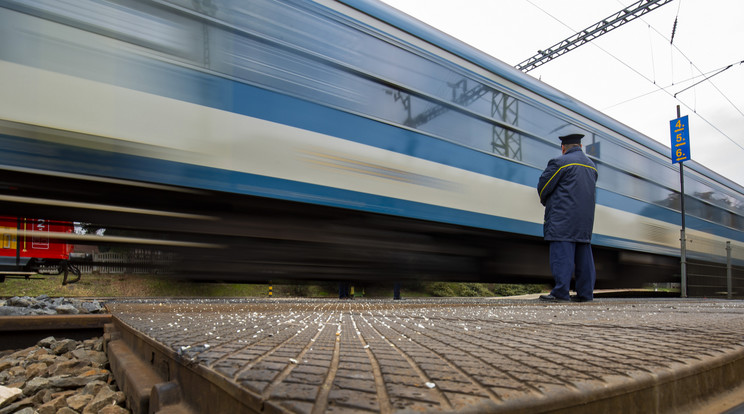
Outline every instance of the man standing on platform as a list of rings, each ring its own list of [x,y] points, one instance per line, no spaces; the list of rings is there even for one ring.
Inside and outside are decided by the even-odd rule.
[[[573,134],[560,137],[561,143],[562,155],[549,161],[539,180],[537,188],[541,203],[545,206],[544,227],[544,239],[550,243],[550,266],[556,284],[550,294],[540,296],[540,300],[552,302],[574,300],[582,302],[592,301],[596,276],[591,246],[595,207],[597,172],[596,166],[582,151],[581,134]],[[575,270],[577,297],[570,298],[569,292],[570,283]]]

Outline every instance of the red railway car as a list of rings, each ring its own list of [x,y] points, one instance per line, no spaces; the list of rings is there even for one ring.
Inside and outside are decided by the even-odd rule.
[[[51,271],[59,274],[64,270],[73,247],[68,241],[59,238],[60,233],[73,233],[74,229],[73,223],[34,218],[27,218],[0,216],[0,234],[2,234],[2,242],[0,246],[0,272],[28,272]]]

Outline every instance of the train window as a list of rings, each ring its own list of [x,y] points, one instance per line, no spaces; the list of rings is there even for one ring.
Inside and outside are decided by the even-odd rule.
[[[412,49],[372,31],[350,26],[350,22],[338,21],[334,15],[325,15],[323,10],[305,10],[309,5],[288,6],[259,1],[248,4],[227,2],[211,11],[214,16],[238,27],[250,27],[250,32],[230,31],[216,25],[209,28],[210,68],[219,72],[321,103],[357,112],[414,128],[473,147],[520,160],[520,137],[510,132],[503,134],[483,119],[493,119],[499,123],[517,126],[536,113],[544,118],[549,116],[535,108],[527,109],[526,119],[518,115],[523,103],[504,93],[468,78],[443,60]],[[474,114],[475,118],[455,108],[459,107]],[[406,91],[395,88],[392,84],[405,85]],[[453,130],[453,119],[459,122]],[[195,7],[184,2],[183,7]]]
[[[599,179],[598,186],[617,193],[678,211],[681,211],[679,192],[674,186],[665,186],[658,180],[656,175],[649,177],[613,167],[603,162],[598,162]],[[713,191],[702,193],[698,191],[690,191],[686,190],[686,214],[726,226],[742,230],[742,222],[741,215],[734,213],[736,207],[732,205],[730,200]],[[653,171],[663,171],[658,165]]]
[[[732,217],[741,216],[743,211],[742,205],[736,198],[731,196],[717,184],[711,182],[702,175],[687,169],[685,171],[685,191],[687,195],[687,199],[691,198],[696,200],[699,204],[689,213],[704,219],[739,229],[742,227],[737,227],[738,221]]]
[[[598,162],[597,167],[599,175],[598,186],[607,190],[623,195],[640,200],[645,201],[665,207],[679,210],[678,201],[675,203],[676,193],[672,190],[660,185],[649,178],[635,174],[631,174],[603,162]]]
[[[521,158],[519,151],[520,134],[503,128],[483,117],[478,118],[437,101],[407,93],[376,81],[308,57],[295,54],[285,49],[272,47],[253,38],[234,33],[215,30],[211,36],[211,52],[213,69],[229,75],[287,92],[306,99],[349,110],[410,127],[481,150],[517,159]]]
[[[600,169],[599,185],[604,188],[628,196],[680,211],[679,192],[679,174],[666,159],[655,158],[650,151],[643,152],[624,145],[612,139],[601,139],[606,143],[602,151],[602,161],[608,166],[614,166],[613,170]],[[730,196],[723,190],[699,174],[687,170],[685,188],[686,200],[691,200],[691,207],[686,208],[686,214],[730,227],[737,228],[741,214],[736,211],[742,211],[735,198]],[[648,171],[653,171],[653,176],[648,176]]]
[[[744,232],[744,215],[736,215],[732,214],[731,221],[731,227],[736,228],[734,229],[743,230]]]
[[[195,21],[152,5],[131,1],[115,2],[95,0],[9,0],[5,6],[49,20],[117,39],[191,61],[201,61],[203,51],[202,26]]]
[[[5,249],[9,249],[14,248],[12,241],[12,236],[9,234],[3,234],[3,246],[1,246]]]

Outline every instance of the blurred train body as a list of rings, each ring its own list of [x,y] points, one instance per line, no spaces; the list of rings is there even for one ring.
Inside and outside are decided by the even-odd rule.
[[[55,233],[73,233],[73,224],[69,222],[60,222],[41,219],[30,218],[0,217],[0,234],[2,234],[2,245],[0,249],[0,271],[23,271],[30,272],[43,271],[57,273],[61,273],[65,262],[68,260],[73,246],[66,241],[55,237]]]
[[[197,277],[248,280],[288,278],[368,279],[439,278],[487,281],[551,281],[542,234],[543,212],[535,188],[541,170],[560,151],[556,137],[565,132],[584,132],[586,148],[599,170],[594,246],[600,287],[678,280],[680,205],[678,168],[672,165],[666,147],[509,66],[380,3],[370,0],[204,1],[0,0],[0,163],[2,187],[0,206],[15,215],[31,214],[146,233],[184,254],[183,271]],[[726,240],[735,245],[734,264],[744,265],[744,188],[692,161],[686,164],[688,258],[704,262],[721,262]]]

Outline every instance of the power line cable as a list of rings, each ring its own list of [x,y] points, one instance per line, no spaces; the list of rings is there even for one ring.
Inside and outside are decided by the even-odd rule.
[[[652,83],[654,83],[653,81],[635,69],[600,46],[595,43],[597,42],[592,42],[593,45],[601,50],[635,73]],[[540,10],[547,15],[552,18],[565,27],[572,31],[576,31],[573,28],[534,3],[530,0],[525,0],[529,3]]]
[[[669,84],[665,86],[658,86],[655,81],[653,85],[657,88],[650,91],[634,97],[626,99],[622,101],[603,108],[602,110],[607,110],[627,103],[644,97],[649,95],[655,93],[668,89],[676,85],[690,81],[693,81],[701,77],[705,77],[709,74],[716,72],[721,71],[731,66],[744,63],[744,61],[739,62],[735,62],[729,65],[723,66],[705,73],[699,74],[678,82]],[[676,93],[680,93],[680,91]]]
[[[660,36],[664,39],[670,41],[670,46],[678,51],[699,73],[703,74],[702,70],[677,46],[673,44],[672,39],[667,39],[664,35],[651,25],[642,18],[639,19],[648,25],[652,29]],[[711,81],[710,83],[713,88],[721,94],[721,95],[738,113],[744,117],[744,113],[735,103],[731,101],[726,94],[722,92],[715,83]],[[678,17],[681,6],[681,0],[680,0],[678,4],[678,9],[676,15]],[[733,142],[733,139],[727,135],[724,136]],[[675,29],[676,27],[676,23],[677,17],[675,17]],[[616,1],[622,5],[622,2],[619,0]],[[677,99],[675,94],[674,98],[681,102],[682,101]],[[673,71],[673,63],[671,66]],[[698,113],[694,109],[693,112]],[[740,65],[743,62],[739,62]]]
[[[697,89],[695,89],[693,90],[694,94],[694,99],[695,105],[694,103],[695,109],[696,111],[697,109]],[[690,71],[691,77],[694,73],[694,65],[692,62],[688,62],[690,63]],[[714,76],[716,75],[711,75]],[[681,92],[676,92],[679,93]]]
[[[738,113],[744,117],[744,112],[733,102],[728,97],[715,83],[711,81],[710,83],[713,88],[721,94],[721,95]],[[691,63],[696,70],[702,75],[703,71],[677,46],[670,43],[671,47],[681,54],[687,61]],[[649,27],[665,40],[670,40],[655,28],[649,24]],[[640,19],[645,22],[642,18]],[[743,62],[739,62],[740,64]]]
[[[653,72],[653,83],[656,84],[656,77],[655,62],[653,46],[653,40],[651,32],[651,25],[647,24],[648,28],[649,40],[650,49],[651,53],[651,60]]]
[[[666,93],[696,115],[715,130],[742,150],[744,150],[744,147],[709,121],[698,112],[696,111],[684,102],[677,98],[670,92],[660,86],[656,85],[660,90]],[[632,71],[649,82],[655,84],[652,80],[611,53],[594,42],[592,42],[593,45]],[[556,21],[570,30],[575,31],[574,29],[562,21],[534,3],[530,0],[524,0],[526,1]],[[744,116],[744,113],[737,107],[711,82],[711,83],[719,92],[725,98]],[[688,61],[692,63],[691,59],[690,59],[680,51],[680,52]],[[703,72],[696,66],[694,67],[701,73]],[[671,46],[675,47],[679,52],[679,48],[673,45]],[[655,31],[659,32],[654,28]],[[641,20],[645,22],[642,18]]]

